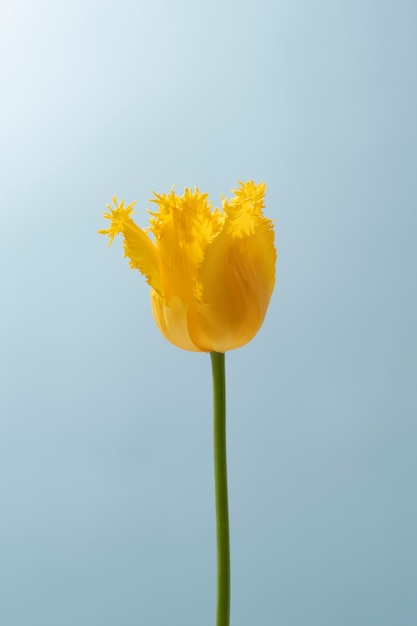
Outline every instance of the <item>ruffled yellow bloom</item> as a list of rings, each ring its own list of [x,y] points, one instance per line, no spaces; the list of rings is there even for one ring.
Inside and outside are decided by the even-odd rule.
[[[108,235],[111,244],[116,234],[124,235],[124,253],[130,260],[130,266],[140,271],[151,287],[151,303],[156,324],[165,338],[179,348],[192,351],[222,352],[243,346],[251,340],[262,325],[274,286],[276,254],[272,221],[265,217],[262,212],[266,184],[250,182],[241,183],[231,200],[222,198],[222,210],[212,210],[207,194],[203,194],[198,190],[185,189],[183,196],[177,196],[172,189],[168,195],[156,194],[152,201],[158,206],[158,212],[150,212],[150,226],[144,230],[138,227],[131,218],[133,203],[127,206],[113,198],[115,208],[108,207],[110,211],[103,216],[111,221],[110,228],[98,232]]]

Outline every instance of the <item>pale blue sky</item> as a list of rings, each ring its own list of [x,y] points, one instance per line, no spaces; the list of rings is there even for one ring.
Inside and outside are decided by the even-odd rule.
[[[151,194],[196,185],[216,203],[242,179],[264,180],[268,185],[266,214],[275,220],[278,252],[277,284],[263,329],[249,346],[227,354],[229,479],[232,540],[232,626],[409,626],[417,622],[417,462],[416,337],[417,9],[412,1],[226,1],[25,1],[0,4],[0,176],[2,193],[0,263],[0,624],[6,626],[168,626],[212,626],[215,606],[215,552],[209,356],[178,351],[161,337],[152,320],[148,289],[138,273],[129,270],[118,243],[109,249],[96,231],[106,226],[101,215],[114,194],[137,202],[137,220],[143,227]]]

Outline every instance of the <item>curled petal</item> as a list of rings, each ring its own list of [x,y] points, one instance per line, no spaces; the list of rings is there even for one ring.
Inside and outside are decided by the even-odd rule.
[[[99,234],[106,234],[109,238],[109,246],[113,241],[114,237],[118,234],[124,235],[124,256],[129,258],[129,264],[132,269],[138,269],[145,277],[148,283],[156,290],[160,292],[162,288],[160,276],[159,261],[156,249],[153,243],[145,231],[138,227],[131,217],[132,210],[134,203],[125,207],[123,199],[119,206],[116,197],[112,199],[116,207],[115,210],[108,205],[110,213],[105,213],[104,217],[112,222],[107,230],[100,230]]]

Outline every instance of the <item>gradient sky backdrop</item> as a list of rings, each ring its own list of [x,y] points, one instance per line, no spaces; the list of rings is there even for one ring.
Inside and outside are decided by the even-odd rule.
[[[8,1],[0,4],[0,145],[1,217],[0,274],[0,624],[7,626],[212,626],[215,612],[215,561],[210,364],[208,355],[182,352],[163,340],[153,323],[147,286],[122,256],[120,241],[111,248],[95,231],[106,226],[101,214],[113,195],[138,202],[136,220],[144,227],[151,194],[196,185],[217,204],[241,179],[267,182],[267,215],[275,220],[279,256],[276,288],[264,326],[251,344],[227,355],[229,479],[232,541],[232,626],[409,626],[417,622],[417,445],[416,356],[417,4],[411,1],[329,0],[167,1]]]

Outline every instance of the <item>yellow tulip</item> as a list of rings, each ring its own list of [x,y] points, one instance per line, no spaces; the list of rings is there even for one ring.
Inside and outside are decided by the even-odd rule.
[[[140,271],[151,287],[151,303],[156,324],[165,338],[177,347],[190,351],[223,352],[243,346],[251,340],[262,325],[274,287],[276,254],[272,221],[265,217],[262,213],[266,184],[250,182],[241,183],[231,199],[222,198],[222,210],[212,209],[207,194],[186,188],[182,196],[177,196],[172,189],[168,195],[156,194],[152,201],[158,206],[158,212],[150,212],[150,226],[144,230],[138,227],[131,217],[134,202],[127,206],[113,198],[115,208],[108,207],[110,212],[103,215],[112,222],[109,228],[98,232],[108,235],[111,244],[116,234],[123,234],[125,256],[129,258],[131,267]]]

